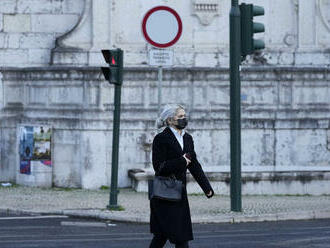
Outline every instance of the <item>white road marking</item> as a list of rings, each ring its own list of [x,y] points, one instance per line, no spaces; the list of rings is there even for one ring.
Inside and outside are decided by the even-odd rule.
[[[60,215],[43,215],[41,216],[24,216],[8,217],[0,217],[0,221],[3,220],[16,220],[33,219],[44,219],[53,218],[51,219],[58,218],[69,218],[68,216]]]
[[[73,221],[62,221],[61,224],[61,226],[71,226],[88,227],[107,227],[107,224],[106,223],[98,222],[89,222]]]
[[[108,223],[107,225],[110,226],[117,226],[117,224]]]

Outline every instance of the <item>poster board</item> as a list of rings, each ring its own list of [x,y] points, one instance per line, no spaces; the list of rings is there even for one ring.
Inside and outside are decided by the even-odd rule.
[[[51,148],[52,130],[50,126],[44,125],[20,125],[18,131],[19,129],[19,174],[24,175],[31,177],[22,181],[30,182],[32,186],[36,186],[40,185],[51,184],[52,168],[51,152]],[[46,180],[48,182],[42,182]],[[28,182],[23,184],[29,184]]]

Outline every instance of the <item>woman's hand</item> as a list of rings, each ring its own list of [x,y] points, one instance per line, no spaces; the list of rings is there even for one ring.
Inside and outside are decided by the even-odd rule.
[[[209,193],[208,193],[205,195],[209,198],[212,197],[214,193],[212,192],[214,191],[210,190]]]
[[[185,159],[187,163],[186,165],[188,166],[191,162],[192,161],[188,158],[187,157],[185,153],[183,156]]]

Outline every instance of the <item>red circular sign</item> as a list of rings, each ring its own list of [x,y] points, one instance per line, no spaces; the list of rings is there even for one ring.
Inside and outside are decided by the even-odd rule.
[[[177,12],[173,9],[169,7],[165,6],[158,6],[149,10],[145,15],[143,19],[142,26],[142,31],[144,36],[148,43],[156,47],[160,48],[164,48],[169,47],[175,44],[179,39],[182,33],[182,22],[180,17]]]

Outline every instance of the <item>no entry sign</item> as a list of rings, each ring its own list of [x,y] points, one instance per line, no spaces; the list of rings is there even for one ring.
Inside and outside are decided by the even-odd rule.
[[[160,48],[164,48],[169,47],[175,44],[179,39],[181,35],[182,31],[182,22],[180,17],[177,12],[173,9],[169,7],[165,6],[158,6],[149,10],[145,15],[143,19],[142,26],[142,31],[145,38],[147,42],[156,47]]]

